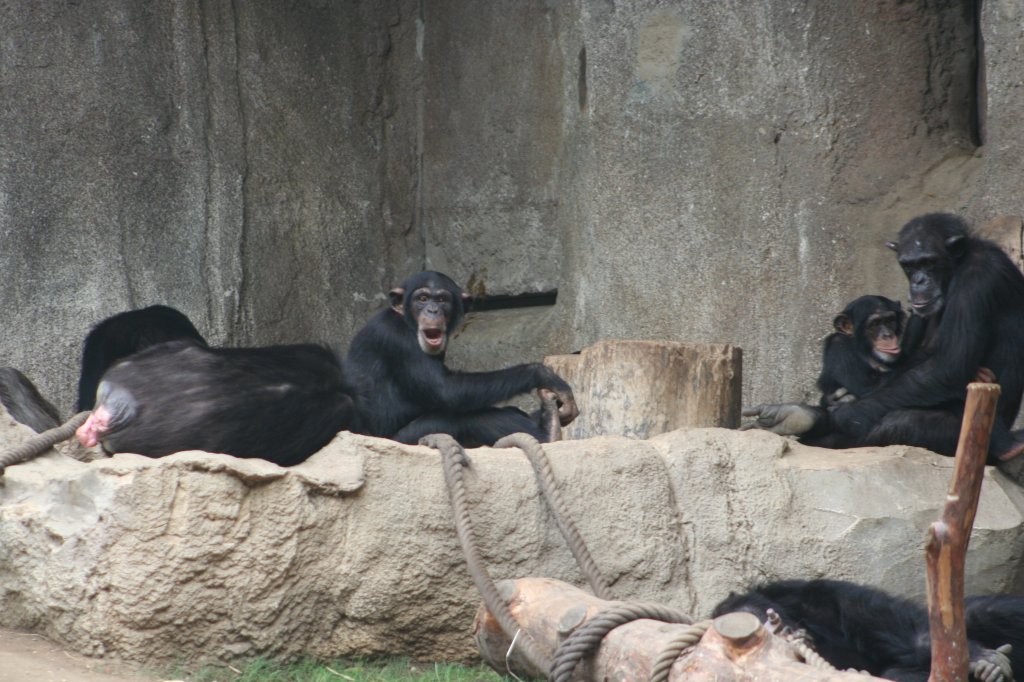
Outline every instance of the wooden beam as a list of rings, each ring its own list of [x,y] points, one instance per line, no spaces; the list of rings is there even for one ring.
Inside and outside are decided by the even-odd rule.
[[[1000,390],[997,384],[973,383],[968,386],[965,412],[956,454],[953,476],[944,509],[939,520],[932,524],[927,532],[926,549],[928,609],[932,642],[932,658],[930,682],[962,682],[968,679],[968,664],[969,658],[964,617],[964,580],[965,558],[977,508],[988,449],[990,434]]]

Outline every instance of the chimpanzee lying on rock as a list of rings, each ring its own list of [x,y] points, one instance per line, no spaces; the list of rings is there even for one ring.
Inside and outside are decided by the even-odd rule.
[[[313,344],[254,348],[211,349],[188,339],[154,345],[115,364],[104,374],[98,389],[96,408],[76,434],[86,448],[101,442],[108,451],[137,453],[153,457],[194,449],[269,460],[284,466],[300,463],[328,443],[338,431],[348,428],[354,415],[351,393],[343,375],[340,361],[333,351]]]
[[[541,363],[529,363],[489,372],[460,372],[447,369],[443,361],[449,338],[461,321],[469,298],[446,274],[428,271],[413,275],[389,293],[391,306],[377,313],[353,339],[345,363],[346,373],[355,386],[358,421],[353,430],[410,444],[431,433],[447,433],[464,445],[490,445],[505,435],[524,431],[545,442],[553,437],[546,423],[557,417],[563,426],[579,415],[570,385]],[[515,407],[495,407],[495,404],[535,389],[552,393],[559,403],[558,415],[546,415],[543,410],[530,416]]]
[[[863,671],[882,678],[904,682],[928,682],[931,662],[931,646],[927,611],[915,602],[892,596],[878,589],[838,580],[786,580],[760,585],[742,594],[733,593],[714,608],[713,617],[735,611],[747,611],[764,620],[771,608],[791,630],[804,632],[815,651],[836,668]],[[986,682],[1008,682],[1013,679],[1006,667],[1005,657],[1018,675],[1024,672],[1024,596],[972,596],[966,600],[965,614],[972,678]]]

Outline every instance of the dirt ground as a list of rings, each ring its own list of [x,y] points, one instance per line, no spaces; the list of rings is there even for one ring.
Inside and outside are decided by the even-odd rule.
[[[24,633],[0,628],[0,682],[153,682],[160,679],[134,670],[127,666],[92,659],[66,651],[39,635]]]

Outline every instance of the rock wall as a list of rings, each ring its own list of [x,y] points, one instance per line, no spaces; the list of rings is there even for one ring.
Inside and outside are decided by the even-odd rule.
[[[351,329],[381,302],[387,287],[423,258],[406,250],[403,239],[412,220],[416,162],[412,108],[395,104],[407,87],[395,62],[408,60],[390,35],[415,32],[410,17],[404,24],[398,3],[362,2],[138,3],[131,0],[103,0],[93,3],[6,4],[0,8],[0,84],[11,96],[0,114],[0,266],[4,273],[0,343],[4,363],[20,368],[57,404],[71,411],[81,342],[89,326],[114,312],[160,302],[179,307],[214,343],[346,342]]]
[[[86,464],[57,453],[8,469],[0,482],[0,625],[37,631],[83,654],[159,663],[258,656],[398,654],[433,659],[473,656],[471,623],[480,598],[472,585],[454,529],[437,452],[342,432],[327,448],[299,466],[286,470],[265,462],[190,451],[155,460],[127,454]],[[766,432],[697,429],[674,431],[645,441],[604,437],[545,445],[567,504],[600,569],[622,598],[658,600],[703,617],[726,593],[759,579],[826,576],[856,580],[920,598],[924,591],[923,533],[944,502],[952,460],[909,448],[831,452],[800,446]],[[494,578],[545,576],[580,583],[580,574],[539,494],[527,459],[516,450],[472,449],[466,478],[479,546]],[[968,591],[1011,591],[1024,586],[1020,557],[1024,551],[1023,491],[994,470],[988,470],[968,561]],[[3,442],[15,444],[28,434],[4,416],[0,421]]]
[[[409,0],[141,4],[127,0],[0,6],[0,83],[11,96],[0,115],[0,253],[3,362],[25,371],[55,403],[70,412],[81,338],[92,323],[119,310],[161,302],[181,307],[215,343],[245,344],[313,340],[344,345],[396,281],[422,266],[444,269],[479,294],[511,296],[559,292],[556,305],[478,313],[451,349],[454,364],[473,369],[576,350],[608,337],[736,344],[746,353],[746,401],[798,399],[811,390],[828,321],[847,300],[870,291],[902,298],[906,286],[883,244],[907,217],[926,210],[957,209],[980,223],[996,214],[1020,215],[1021,59],[1017,49],[1024,25],[1016,0],[986,0],[976,24],[975,3],[960,0],[842,3],[838,8],[804,0],[771,3],[574,0],[563,2],[432,3]],[[974,95],[977,36],[984,38],[981,96]]]

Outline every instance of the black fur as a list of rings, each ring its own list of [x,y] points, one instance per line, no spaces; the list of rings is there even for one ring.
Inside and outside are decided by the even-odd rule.
[[[773,609],[788,627],[806,631],[815,650],[836,668],[861,670],[882,678],[904,682],[927,682],[930,673],[931,646],[927,611],[919,604],[890,595],[881,590],[843,581],[821,580],[787,580],[760,585],[743,594],[732,593],[714,608],[713,617],[735,611],[748,611],[765,620],[767,608]],[[1024,639],[1024,597],[973,597],[967,600],[965,615],[971,661],[986,660],[991,654],[990,650],[1007,643],[1015,645],[1010,661],[1016,666],[1024,652],[1017,652],[1017,643]]]
[[[465,311],[465,297],[460,287],[442,273],[426,271],[410,277],[392,292],[392,307],[377,312],[353,339],[345,362],[346,373],[356,386],[357,430],[367,434],[389,438],[405,443],[416,443],[422,436],[432,433],[448,433],[465,445],[492,445],[499,437],[517,432],[526,432],[543,441],[548,438],[538,419],[514,408],[498,408],[493,405],[535,389],[544,388],[554,391],[562,398],[571,399],[571,387],[541,363],[529,363],[489,372],[461,372],[449,370],[444,363],[444,351],[429,355],[422,348],[417,335],[423,315],[432,315],[432,322],[442,322],[446,339],[459,326]],[[418,308],[412,294],[418,291],[430,291],[438,299],[434,311]]]
[[[353,418],[352,402],[339,360],[333,352],[316,344],[232,349],[211,349],[191,341],[178,341],[155,345],[115,364],[103,377],[98,392],[97,412],[103,406],[112,414],[109,430],[101,439],[106,449],[113,452],[132,452],[153,457],[193,449],[230,454],[240,457],[258,457],[286,466],[300,463],[329,442],[338,431],[348,428]]]
[[[55,407],[42,396],[32,382],[15,368],[0,368],[0,401],[14,419],[40,433],[46,430],[59,426],[61,422],[59,413]]]
[[[154,305],[146,308],[119,313],[100,322],[89,332],[84,341],[78,391],[78,411],[91,410],[95,404],[97,387],[105,371],[117,361],[155,344],[178,339],[190,339],[205,347],[206,342],[189,319],[180,311],[164,305]]]
[[[1016,678],[1021,679],[1024,675],[1024,596],[1014,595],[988,595],[967,597],[965,601],[965,617],[967,633],[970,640],[987,649],[995,649],[1005,644],[1009,644],[1013,647],[1008,656]]]
[[[971,234],[963,220],[951,214],[928,214],[911,220],[900,230],[898,242],[892,244],[907,275],[912,303],[921,318],[914,322],[922,339],[915,349],[910,368],[866,398],[837,408],[830,416],[833,427],[850,436],[858,445],[919,444],[946,455],[954,455],[967,385],[982,366],[993,370],[1002,389],[990,449],[990,457],[1005,451],[1014,442],[1010,429],[1019,412],[1024,386],[1024,276],[998,246]]]

